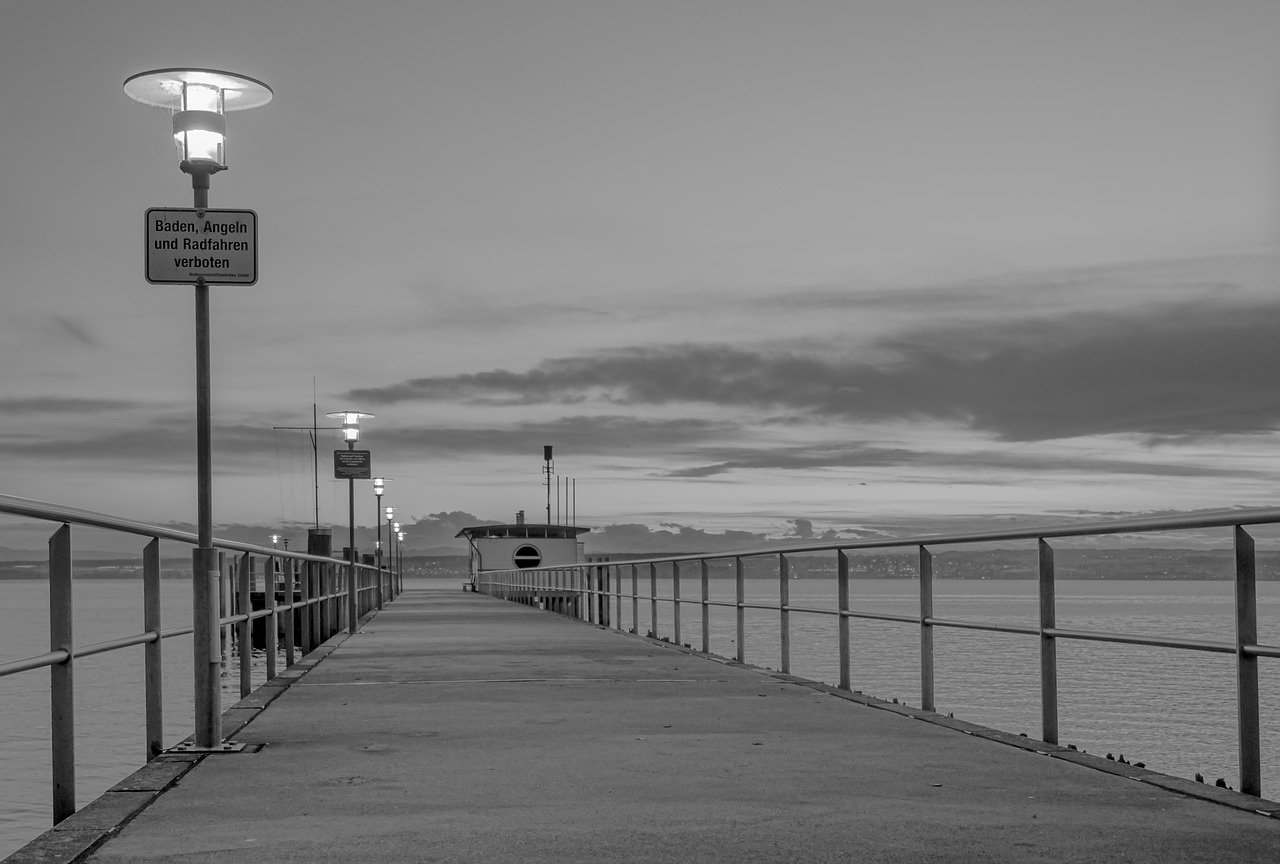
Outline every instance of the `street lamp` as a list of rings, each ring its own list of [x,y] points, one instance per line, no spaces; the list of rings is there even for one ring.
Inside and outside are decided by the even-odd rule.
[[[218,566],[216,550],[212,546],[212,495],[210,346],[208,284],[202,275],[195,280],[196,332],[197,474],[197,545],[193,552],[194,750],[222,750],[220,707],[221,650],[218,641]],[[126,95],[140,103],[173,111],[173,135],[179,151],[179,170],[191,176],[195,209],[208,209],[209,177],[225,168],[226,112],[263,106],[273,99],[273,90],[262,81],[229,72],[196,68],[168,68],[139,73],[127,78],[123,85]]]
[[[393,569],[395,565],[395,561],[393,553],[392,536],[391,524],[395,508],[391,506],[387,506],[384,511],[386,519],[387,525],[388,561],[388,568]]]
[[[374,485],[374,491],[376,498],[375,514],[376,540],[375,549],[378,586],[376,594],[377,605],[380,610],[383,606],[382,587],[383,582],[382,567],[382,561],[383,555],[381,541],[381,519],[382,507],[381,502],[385,489],[386,478],[376,477],[371,479]]]
[[[354,476],[348,476],[349,488],[349,544],[348,549],[349,575],[348,607],[349,625],[349,633],[356,634],[358,626],[357,582],[355,531],[354,487]],[[349,451],[353,451],[360,436],[359,424],[361,419],[375,417],[372,413],[349,410],[329,412],[325,416],[341,420],[343,440],[347,443]]]
[[[398,557],[397,564],[397,571],[402,581],[403,575],[403,543],[406,535],[405,532],[398,532],[398,538],[397,553]]]

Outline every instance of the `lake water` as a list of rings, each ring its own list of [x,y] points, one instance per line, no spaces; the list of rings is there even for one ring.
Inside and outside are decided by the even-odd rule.
[[[1059,739],[1095,754],[1115,753],[1164,773],[1238,783],[1233,656],[1059,639]],[[980,724],[1039,737],[1038,637],[934,628],[937,710]],[[1232,585],[1228,582],[1152,581],[1063,581],[1056,590],[1059,627],[1230,641],[1234,633]],[[76,660],[77,801],[81,807],[144,763],[142,646]],[[39,670],[0,680],[0,858],[50,827],[48,673]],[[869,695],[920,705],[919,628],[913,624],[851,620],[852,687]],[[1037,625],[1037,584],[1025,581],[938,580],[935,584],[935,618]],[[141,631],[141,580],[81,581],[74,585],[76,643],[81,646]],[[0,662],[41,653],[48,647],[47,587],[44,581],[0,581]],[[838,681],[838,637],[835,617],[791,613],[791,673],[831,683]],[[174,744],[191,734],[191,641],[188,635],[164,641],[165,745]],[[1261,659],[1264,795],[1280,798],[1280,660]],[[913,615],[919,608],[914,580],[851,580],[852,609]],[[778,668],[778,612],[748,610],[747,662]],[[1280,582],[1259,585],[1259,642],[1280,645]],[[190,585],[184,580],[164,580],[161,593],[166,629],[190,623]],[[790,581],[791,605],[835,609],[835,580]],[[711,608],[711,651],[728,657],[736,654],[734,609]],[[682,604],[681,642],[701,647],[700,612],[696,601]],[[747,602],[776,603],[777,580],[747,580]],[[223,707],[239,699],[234,659],[224,680]],[[711,600],[733,602],[733,580],[711,580]],[[672,606],[660,603],[657,633],[672,638]],[[700,580],[682,578],[681,595],[686,601],[700,598]],[[407,588],[457,589],[457,580],[408,583]],[[639,631],[651,630],[648,601],[639,605]],[[261,658],[256,658],[254,687],[265,679]],[[631,627],[630,599],[624,598],[622,624]],[[669,577],[658,592],[671,597]]]

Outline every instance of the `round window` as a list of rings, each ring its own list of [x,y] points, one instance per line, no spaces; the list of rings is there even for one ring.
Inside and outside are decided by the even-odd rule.
[[[513,561],[516,567],[521,569],[537,567],[541,562],[541,553],[536,547],[526,544],[516,549],[513,555]]]

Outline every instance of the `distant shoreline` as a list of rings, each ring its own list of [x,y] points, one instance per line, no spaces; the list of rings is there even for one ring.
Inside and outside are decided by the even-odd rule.
[[[1230,581],[1234,575],[1234,554],[1231,549],[1177,549],[1155,548],[1111,549],[1066,549],[1055,549],[1055,576],[1058,581],[1116,580],[1123,581]],[[942,548],[933,551],[934,579],[996,581],[1033,580],[1039,577],[1036,549],[973,551]],[[861,580],[918,578],[918,552],[905,550],[894,554],[849,552],[850,578]],[[413,556],[403,559],[406,578],[469,579],[469,563],[466,555]],[[141,562],[139,558],[91,558],[74,562],[74,575],[77,580],[141,579]],[[793,579],[835,579],[837,574],[836,556],[830,554],[795,554],[787,557]],[[47,579],[47,562],[40,560],[0,561],[0,580]],[[630,562],[681,553],[592,553],[593,562],[619,568],[628,582]],[[777,556],[768,555],[745,559],[745,576],[750,579],[777,578]],[[1280,581],[1280,551],[1260,551],[1257,555],[1257,577],[1259,581]],[[168,558],[161,560],[161,579],[191,579],[189,559]],[[713,560],[707,576],[718,581],[733,579],[732,558]],[[670,568],[661,565],[658,579],[670,581]],[[682,578],[696,577],[693,568],[687,569]]]

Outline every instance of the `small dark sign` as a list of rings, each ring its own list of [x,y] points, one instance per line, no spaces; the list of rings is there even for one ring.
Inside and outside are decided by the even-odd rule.
[[[334,450],[334,479],[371,479],[371,451],[365,450]]]

